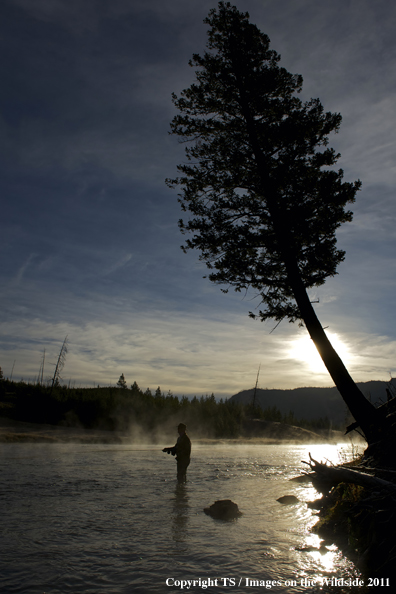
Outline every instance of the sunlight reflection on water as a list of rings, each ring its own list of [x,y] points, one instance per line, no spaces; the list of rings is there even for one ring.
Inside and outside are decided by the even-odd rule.
[[[286,580],[296,580],[293,592],[307,591],[300,583],[301,578],[317,579],[327,575],[346,576],[360,575],[352,563],[345,559],[336,547],[321,548],[321,540],[309,531],[317,519],[305,503],[319,496],[310,484],[287,481],[309,468],[301,462],[309,460],[309,452],[315,460],[339,462],[340,450],[337,446],[319,446],[217,445],[205,443],[193,445],[193,456],[186,485],[178,486],[175,480],[175,462],[156,447],[139,448],[125,446],[57,445],[50,448],[28,444],[2,444],[0,461],[2,478],[0,501],[3,511],[3,537],[0,547],[1,576],[0,591],[6,593],[47,594],[111,594],[149,592],[177,592],[180,588],[166,585],[166,579],[221,578],[279,580],[282,585],[272,588],[279,594],[291,592]],[[222,522],[205,515],[202,509],[219,499],[233,499],[244,515],[234,521]],[[214,592],[259,592],[263,587],[224,588],[219,585]],[[292,506],[281,505],[275,500],[286,494],[296,495],[300,502]],[[189,592],[203,591],[199,586]]]

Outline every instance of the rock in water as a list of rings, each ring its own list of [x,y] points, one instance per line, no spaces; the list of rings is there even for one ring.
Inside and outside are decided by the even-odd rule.
[[[299,499],[293,495],[286,495],[277,499],[278,502],[284,505],[293,505],[299,502]]]
[[[204,512],[212,517],[216,519],[220,519],[225,520],[232,519],[241,516],[242,514],[239,510],[238,505],[230,500],[218,500],[208,508],[204,508]]]

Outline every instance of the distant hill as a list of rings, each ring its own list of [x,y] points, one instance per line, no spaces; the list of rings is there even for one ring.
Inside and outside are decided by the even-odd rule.
[[[276,406],[283,413],[293,412],[296,418],[309,420],[327,417],[336,425],[350,421],[350,416],[346,406],[336,387],[322,388],[310,388],[306,387],[288,390],[276,389],[257,389],[255,403],[263,409]],[[370,381],[356,384],[362,392],[375,406],[387,401],[386,392],[387,382],[379,381]],[[230,400],[249,405],[253,400],[254,388],[237,393]],[[391,381],[396,389],[396,380]]]

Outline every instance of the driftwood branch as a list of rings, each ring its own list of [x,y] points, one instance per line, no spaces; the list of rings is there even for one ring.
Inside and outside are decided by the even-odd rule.
[[[384,490],[396,497],[396,484],[386,480],[370,475],[370,474],[342,467],[329,466],[318,462],[312,458],[310,453],[310,462],[306,462],[315,473],[318,480],[326,483],[330,483],[334,486],[342,482],[356,484],[368,488],[375,488]]]

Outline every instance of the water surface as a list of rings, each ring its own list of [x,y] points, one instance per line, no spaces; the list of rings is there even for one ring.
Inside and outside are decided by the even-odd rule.
[[[333,546],[320,552],[301,550],[308,546],[320,549],[320,540],[309,531],[317,519],[305,503],[319,496],[310,485],[288,481],[308,467],[300,461],[307,460],[309,451],[318,461],[328,459],[338,462],[349,453],[339,446],[293,446],[193,444],[193,456],[186,485],[176,485],[176,462],[157,446],[56,444],[58,445],[18,444],[1,444],[0,466],[1,470],[0,503],[2,511],[2,525],[0,547],[0,591],[4,594],[115,594],[183,592],[261,592],[271,590],[279,594],[294,592],[350,592],[349,588],[321,586],[324,578],[357,578],[361,573]],[[203,509],[219,499],[232,499],[244,514],[231,522],[215,520],[204,514]],[[275,499],[287,494],[296,495],[301,502],[293,506],[282,506]]]

